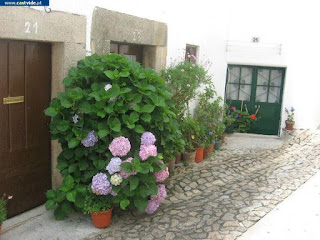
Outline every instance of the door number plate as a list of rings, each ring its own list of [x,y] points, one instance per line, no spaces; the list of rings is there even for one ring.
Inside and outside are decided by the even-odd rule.
[[[20,103],[24,102],[24,96],[19,96],[15,97],[11,97],[3,98],[3,104],[11,104]]]

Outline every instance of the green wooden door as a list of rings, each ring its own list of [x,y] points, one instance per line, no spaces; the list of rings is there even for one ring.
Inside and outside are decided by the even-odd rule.
[[[258,120],[251,131],[253,133],[271,135],[278,135],[279,133],[281,113],[282,98],[285,72],[285,68],[280,68],[256,66],[228,65],[227,79],[225,99],[238,109],[240,109],[243,103],[243,111],[247,108],[250,114],[254,113],[258,111],[258,115],[262,118]]]

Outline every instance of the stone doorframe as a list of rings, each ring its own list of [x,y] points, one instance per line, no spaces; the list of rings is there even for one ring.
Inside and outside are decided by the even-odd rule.
[[[92,52],[102,55],[110,53],[110,43],[113,42],[124,44],[136,44],[144,46],[143,55],[143,68],[152,68],[159,73],[161,69],[165,69],[167,52],[167,24],[134,16],[105,9],[96,7],[93,13],[91,29],[91,48]]]
[[[0,7],[0,39],[15,40],[48,42],[52,44],[52,65],[51,88],[51,98],[56,97],[58,92],[65,90],[61,82],[67,74],[70,67],[76,65],[78,60],[84,59],[86,52],[86,17],[78,15],[55,11],[48,13],[44,11],[40,11],[25,7]],[[61,150],[57,141],[52,141],[51,146],[51,155],[52,187],[57,189],[61,184],[62,178],[59,172],[56,168],[58,155]]]

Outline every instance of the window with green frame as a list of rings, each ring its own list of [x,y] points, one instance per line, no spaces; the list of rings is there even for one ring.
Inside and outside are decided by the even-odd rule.
[[[251,97],[252,80],[253,70],[251,67],[229,66],[228,69],[228,81],[226,96],[227,100],[237,100],[250,101]]]

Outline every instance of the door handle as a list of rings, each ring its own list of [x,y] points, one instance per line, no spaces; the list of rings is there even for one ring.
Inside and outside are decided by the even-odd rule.
[[[24,102],[24,96],[19,96],[15,97],[11,97],[3,98],[3,104],[11,104],[20,103]]]

